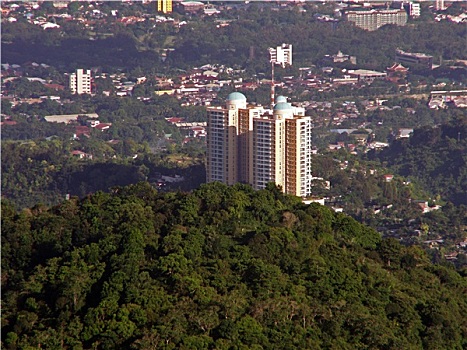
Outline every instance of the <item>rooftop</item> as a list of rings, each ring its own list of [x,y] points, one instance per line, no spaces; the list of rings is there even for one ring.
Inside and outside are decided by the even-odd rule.
[[[433,56],[422,53],[414,53],[406,52],[400,49],[396,49],[396,54],[412,56],[413,57],[424,57],[428,58],[433,57]]]
[[[280,103],[285,102],[285,103],[287,102],[287,98],[284,96],[278,96],[276,99],[276,103]]]
[[[292,105],[286,102],[279,102],[274,106],[274,110],[288,110],[292,109]]]
[[[232,92],[234,93],[230,93],[227,97],[227,101],[233,101],[246,100],[246,98],[242,93],[238,92]]]

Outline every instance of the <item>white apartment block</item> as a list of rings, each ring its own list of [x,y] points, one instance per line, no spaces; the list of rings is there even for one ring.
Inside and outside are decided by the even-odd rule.
[[[435,10],[440,11],[442,11],[446,9],[444,2],[444,0],[436,0],[435,3]]]
[[[410,17],[415,18],[416,18],[420,17],[421,13],[421,9],[420,4],[421,3],[409,2],[409,13]]]
[[[70,89],[73,94],[92,94],[91,87],[91,70],[77,69],[75,73],[70,74],[70,86],[69,84]]]
[[[355,23],[356,26],[361,28],[367,30],[371,31],[376,30],[382,26],[388,24],[393,24],[401,26],[405,26],[407,22],[407,14],[405,10],[351,10],[345,12],[345,16],[346,20]]]
[[[290,44],[282,44],[281,46],[277,46],[274,50],[274,48],[269,48],[270,58],[270,62],[276,64],[283,65],[281,66],[285,67],[285,65],[292,65],[292,45]]]

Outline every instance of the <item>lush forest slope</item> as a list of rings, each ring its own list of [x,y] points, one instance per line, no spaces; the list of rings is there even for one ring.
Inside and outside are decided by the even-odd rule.
[[[18,208],[28,208],[40,203],[48,205],[57,204],[64,199],[66,194],[82,197],[98,191],[107,191],[110,187],[134,184],[147,179],[153,181],[162,175],[182,175],[186,180],[179,183],[168,184],[166,188],[189,190],[205,182],[205,169],[204,164],[177,164],[177,168],[170,163],[168,153],[150,154],[145,145],[139,145],[131,140],[121,141],[117,146],[115,151],[104,141],[86,139],[72,147],[69,141],[55,140],[49,141],[36,139],[25,142],[2,141],[1,184],[2,198],[7,198]],[[92,152],[93,159],[79,159],[70,155],[73,148],[77,148],[81,144],[85,145],[82,150]],[[111,151],[118,158],[102,157],[104,153],[112,155]],[[137,158],[129,157],[137,153]],[[182,150],[189,150],[188,146]]]
[[[317,204],[305,205],[296,197],[285,196],[275,187],[256,192],[246,185],[225,186],[220,184],[204,185],[192,193],[158,193],[145,182],[125,188],[116,188],[110,193],[97,193],[81,200],[72,199],[54,208],[37,207],[17,213],[7,202],[2,202],[2,347],[6,349],[44,348],[49,349],[365,349],[461,349],[467,347],[467,283],[465,277],[448,266],[432,265],[422,250],[416,247],[404,247],[394,240],[381,240],[377,233],[342,214],[336,214]]]
[[[377,153],[371,151],[370,159],[377,157],[391,167],[399,174],[403,176],[416,178],[423,185],[425,190],[434,194],[440,194],[442,198],[451,201],[457,205],[462,204],[467,205],[467,120],[464,116],[447,124],[443,124],[435,127],[425,127],[414,131],[413,136],[408,139],[398,139],[389,147]]]

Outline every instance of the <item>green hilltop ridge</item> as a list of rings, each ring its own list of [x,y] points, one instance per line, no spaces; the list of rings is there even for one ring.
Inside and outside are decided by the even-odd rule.
[[[416,178],[425,190],[434,194],[440,194],[442,198],[450,201],[457,205],[467,205],[467,119],[463,116],[434,127],[426,126],[422,128],[415,129],[413,135],[409,138],[396,140],[388,147],[379,152],[371,151],[369,159],[377,159],[381,162],[386,164],[398,174],[410,178]]]
[[[2,201],[2,348],[9,349],[375,349],[465,349],[467,345],[467,292],[466,269],[457,272],[451,265],[432,264],[424,251],[417,246],[405,247],[393,239],[382,240],[377,232],[344,215],[317,204],[305,205],[296,197],[283,195],[274,185],[258,192],[241,183],[231,187],[216,183],[204,185],[191,193],[174,192],[158,193],[147,182],[114,189],[108,193],[98,192],[80,200],[73,198],[53,208],[39,206],[19,212],[8,202]]]

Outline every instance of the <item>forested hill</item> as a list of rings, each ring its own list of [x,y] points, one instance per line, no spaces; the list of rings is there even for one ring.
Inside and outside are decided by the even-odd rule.
[[[37,207],[17,212],[6,202],[2,202],[2,349],[42,348],[47,349],[395,349],[465,349],[467,345],[467,290],[466,273],[460,274],[448,265],[432,265],[419,247],[404,247],[394,240],[382,240],[375,231],[342,214],[336,214],[321,205],[305,205],[296,197],[285,196],[274,186],[256,192],[246,185],[225,186],[217,183],[202,186],[192,193],[158,193],[145,182],[105,193],[97,193],[80,200],[73,198],[54,208]]]
[[[377,157],[391,167],[401,176],[417,178],[427,192],[440,195],[443,199],[451,201],[457,205],[462,204],[467,205],[467,119],[463,117],[435,127],[427,127],[416,129],[410,139],[400,139],[394,142],[390,147],[378,152],[370,152],[370,159]]]

